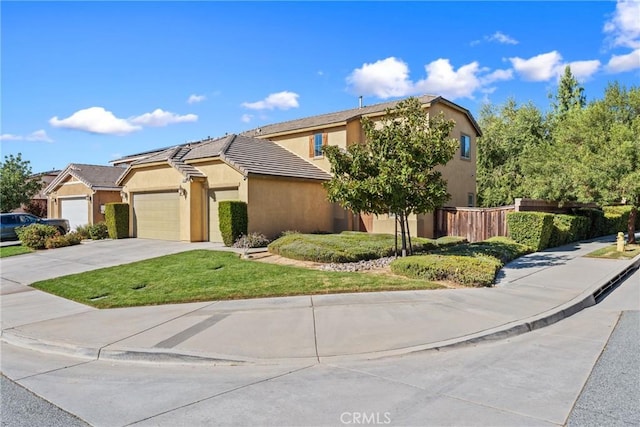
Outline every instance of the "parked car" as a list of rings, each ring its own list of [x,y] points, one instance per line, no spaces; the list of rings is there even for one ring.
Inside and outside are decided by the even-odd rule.
[[[43,219],[31,214],[23,213],[2,213],[0,216],[0,240],[15,240],[18,238],[15,230],[20,227],[24,227],[33,224],[42,224],[56,227],[61,234],[66,234],[70,229],[69,221],[65,219]]]

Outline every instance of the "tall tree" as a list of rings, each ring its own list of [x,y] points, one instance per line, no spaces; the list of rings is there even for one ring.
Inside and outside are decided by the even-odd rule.
[[[23,204],[27,204],[30,200],[42,187],[42,180],[32,178],[30,162],[22,159],[20,152],[17,156],[9,155],[4,157],[4,162],[0,162],[0,210],[3,212],[9,212],[20,207]]]
[[[565,115],[569,111],[575,108],[584,108],[586,104],[586,99],[584,93],[584,89],[579,83],[572,73],[569,65],[564,68],[564,73],[559,82],[557,92],[555,95],[551,96],[553,111],[556,116],[561,117]]]
[[[443,205],[450,197],[447,191],[447,184],[439,171],[435,170],[436,166],[444,165],[451,160],[458,146],[458,140],[449,137],[455,123],[451,120],[445,120],[443,116],[430,117],[418,99],[413,97],[399,102],[394,109],[387,109],[384,117],[377,122],[365,117],[362,121],[366,142],[350,144],[345,152],[336,146],[325,146],[324,152],[331,164],[332,179],[325,184],[329,200],[357,213],[374,214],[394,214],[401,228],[403,256],[407,253],[407,240],[411,251],[408,215],[430,212]]]
[[[483,131],[483,135],[478,140],[477,182],[478,190],[478,201],[480,206],[491,207],[513,204],[515,198],[529,196],[529,188],[524,185],[525,175],[525,160],[531,151],[542,144],[546,140],[548,133],[544,118],[538,108],[531,103],[519,106],[514,99],[509,99],[500,107],[485,105],[480,112],[479,124]]]

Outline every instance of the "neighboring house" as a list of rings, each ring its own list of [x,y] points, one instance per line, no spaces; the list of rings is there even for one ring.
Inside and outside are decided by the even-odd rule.
[[[335,145],[344,148],[349,144],[365,141],[360,118],[367,116],[374,120],[382,118],[388,108],[394,107],[398,101],[394,101],[275,124],[217,139],[209,139],[131,155],[110,162],[115,165],[128,165],[127,170],[115,184],[122,186],[125,199],[131,206],[131,236],[189,241],[221,241],[218,223],[218,201],[228,199],[245,201],[248,205],[249,232],[259,232],[273,238],[286,229],[304,232],[356,230],[384,233],[394,233],[395,219],[388,216],[356,215],[328,201],[322,183],[330,178],[330,164],[322,154],[322,145]],[[452,197],[448,206],[474,206],[476,194],[476,139],[481,133],[478,125],[468,110],[441,97],[425,96],[419,98],[433,116],[441,112],[456,123],[451,136],[460,141],[460,147],[452,160],[440,170],[448,183],[448,190]],[[410,224],[412,236],[433,237],[435,224],[433,214],[411,216]]]
[[[322,183],[330,178],[328,173],[273,142],[239,135],[228,136],[182,145],[156,152],[132,162],[117,182],[123,189],[124,198],[130,205],[130,229],[132,237],[173,240],[222,242],[218,220],[218,202],[222,200],[241,200],[248,204],[249,232],[259,232],[273,238],[282,231],[290,229],[305,232],[333,230],[334,205],[328,202]]]
[[[400,101],[394,101],[264,126],[242,134],[268,139],[305,158],[323,170],[330,171],[329,161],[322,154],[322,145],[336,145],[345,149],[350,144],[363,142],[365,138],[360,119],[365,116],[375,121],[384,117],[386,110],[395,106]],[[468,110],[439,96],[426,95],[418,97],[433,118],[442,111],[446,119],[453,119],[456,123],[451,135],[461,143],[453,159],[443,167],[439,168],[448,184],[448,191],[452,196],[446,206],[476,206],[476,138],[482,134],[479,126]],[[386,215],[374,216],[365,214],[355,218],[348,214],[340,229],[348,229],[382,233],[393,233],[395,229],[395,219]],[[423,215],[413,216],[409,219],[410,230],[413,236],[434,237],[434,217],[432,213]]]
[[[44,191],[49,184],[55,179],[60,172],[60,170],[53,170],[35,174],[30,177],[42,181],[42,188],[31,200],[28,207],[24,205],[12,212],[21,213],[27,212],[42,217],[47,217],[48,208],[47,197]]]
[[[72,230],[81,225],[92,225],[105,220],[104,207],[106,203],[123,201],[120,194],[121,189],[116,182],[125,169],[121,167],[92,165],[70,163],[44,190],[48,200],[48,218],[63,218],[68,219]]]

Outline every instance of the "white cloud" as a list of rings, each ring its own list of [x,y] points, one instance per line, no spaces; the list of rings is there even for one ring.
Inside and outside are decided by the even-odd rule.
[[[241,118],[242,122],[247,123],[248,123],[252,120],[253,116],[254,115],[247,114],[243,114]]]
[[[99,134],[105,134],[122,135],[138,131],[142,127],[133,125],[124,119],[118,118],[110,111],[105,110],[103,107],[92,107],[80,110],[74,113],[69,117],[64,119],[60,119],[56,116],[49,120],[50,125],[54,127],[65,128]]]
[[[606,67],[607,71],[614,73],[628,71],[640,68],[640,49],[637,49],[626,55],[613,55],[609,61]]]
[[[601,64],[599,60],[586,60],[584,61],[576,61],[565,64],[561,67],[563,71],[566,65],[570,66],[571,71],[575,78],[579,81],[583,81],[587,80],[600,69]],[[560,78],[561,74],[559,70],[558,74],[558,78]]]
[[[191,95],[190,95],[187,101],[188,104],[192,104],[201,102],[207,99],[205,95],[201,95],[193,94]]]
[[[482,89],[484,86],[500,80],[507,80],[512,78],[512,70],[498,70],[487,74],[488,69],[480,67],[477,61],[462,66],[455,70],[448,59],[441,58],[430,63],[425,66],[426,75],[424,79],[413,82],[409,77],[409,69],[406,63],[394,57],[390,57],[371,64],[365,64],[360,68],[353,71],[347,79],[351,91],[360,95],[372,95],[382,98],[430,93],[436,94],[455,99],[463,97],[472,98],[475,91]]]
[[[407,64],[393,56],[370,64],[366,63],[360,68],[354,70],[347,78],[347,82],[351,87],[353,92],[359,95],[374,95],[380,98],[386,98],[406,95],[412,93],[412,85],[409,79],[409,70]]]
[[[547,53],[538,55],[528,59],[523,59],[518,57],[508,58],[514,68],[525,80],[534,81],[547,81],[558,75],[558,69],[562,64],[562,57],[559,52],[555,51]]]
[[[25,138],[23,136],[11,134],[1,134],[0,137],[0,141],[17,141],[22,140]]]
[[[198,120],[198,115],[192,114],[180,115],[160,109],[156,109],[151,113],[147,113],[134,117],[128,119],[128,122],[135,125],[140,125],[148,127],[164,127],[170,124],[189,122],[194,122]]]
[[[47,134],[45,130],[41,129],[33,132],[25,137],[25,140],[30,141],[52,142],[54,141],[47,135]]]
[[[499,31],[497,31],[492,35],[484,38],[488,41],[494,41],[503,44],[510,44],[514,45],[519,43],[517,40]]]
[[[300,96],[296,93],[288,91],[281,91],[283,92],[274,93],[269,95],[263,100],[255,102],[246,102],[242,103],[242,106],[249,109],[258,110],[275,110],[273,109],[287,110],[291,108],[297,108],[299,105],[297,98]]]
[[[605,23],[603,31],[611,36],[612,46],[622,46],[636,49],[640,48],[640,1],[634,0],[619,0],[616,5],[616,9],[611,19]]]

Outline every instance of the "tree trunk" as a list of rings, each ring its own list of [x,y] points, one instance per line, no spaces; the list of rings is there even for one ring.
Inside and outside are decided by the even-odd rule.
[[[405,225],[404,218],[403,214],[399,214],[401,215],[400,220],[401,229],[402,247],[402,257],[406,257],[407,255],[406,237],[405,230]]]
[[[396,214],[395,219],[395,240],[394,255],[397,259],[398,255],[398,218]]]
[[[638,209],[637,206],[633,206],[629,216],[627,227],[628,237],[628,243],[631,244],[636,244],[635,233],[635,226],[636,218],[638,213]]]
[[[408,249],[409,255],[413,255],[413,246],[412,246],[410,230],[408,220],[408,214],[405,214],[404,219],[405,217],[407,235],[408,239]]]

